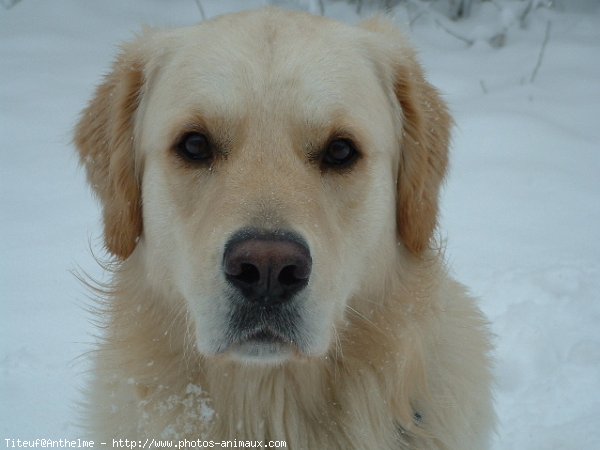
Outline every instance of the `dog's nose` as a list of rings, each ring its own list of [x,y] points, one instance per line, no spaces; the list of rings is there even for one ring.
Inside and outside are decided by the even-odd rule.
[[[226,247],[223,260],[223,269],[227,280],[240,291],[246,301],[264,305],[272,305],[282,303],[291,299],[293,295],[305,288],[308,283],[312,265],[310,253],[307,247],[301,240],[287,234],[270,234],[246,233],[240,237],[232,239]]]

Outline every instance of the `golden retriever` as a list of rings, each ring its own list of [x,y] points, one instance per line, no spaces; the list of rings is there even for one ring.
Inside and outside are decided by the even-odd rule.
[[[290,449],[485,449],[494,420],[491,396],[490,343],[486,322],[464,288],[448,276],[435,241],[439,189],[446,171],[451,118],[437,91],[428,83],[405,37],[386,19],[373,19],[355,27],[306,14],[267,9],[224,16],[192,27],[172,30],[148,30],[124,48],[77,125],[75,142],[90,183],[102,204],[106,248],[114,257],[113,278],[99,312],[104,330],[95,358],[86,420],[96,440],[157,438],[203,442],[285,441]]]

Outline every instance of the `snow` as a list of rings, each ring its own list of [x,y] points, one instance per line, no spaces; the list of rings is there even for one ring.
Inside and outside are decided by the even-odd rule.
[[[539,8],[530,14],[523,29],[518,18],[525,2],[505,0],[474,5],[471,19],[451,23],[426,3],[409,2],[409,12],[400,5],[394,11],[397,23],[412,23],[410,33],[433,83],[443,91],[456,119],[451,171],[442,199],[441,232],[452,273],[478,296],[496,335],[497,409],[500,421],[493,449],[600,449],[600,238],[600,60],[600,10],[596,1],[558,2],[556,9]],[[82,270],[101,279],[102,275],[90,249],[101,256],[99,211],[86,186],[70,141],[76,118],[110,63],[120,41],[128,39],[145,24],[160,26],[188,25],[200,19],[195,2],[190,0],[121,2],[113,0],[99,2],[23,0],[10,9],[0,8],[0,312],[0,446],[6,438],[83,438],[73,408],[80,399],[88,360],[78,357],[90,349],[95,331],[86,309],[88,292],[72,273]],[[265,1],[202,0],[207,16],[263,5]],[[342,2],[325,2],[326,15],[357,23],[355,7]],[[550,37],[534,82],[530,81],[541,49],[548,20],[552,23]],[[318,11],[319,2],[303,0],[294,6]],[[493,49],[493,36],[504,35],[504,45]],[[470,46],[449,31],[474,43]]]

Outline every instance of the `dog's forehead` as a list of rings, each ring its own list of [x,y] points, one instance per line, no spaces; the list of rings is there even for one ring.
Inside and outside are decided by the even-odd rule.
[[[198,108],[216,114],[246,113],[257,107],[268,109],[272,113],[290,111],[303,112],[306,117],[325,118],[342,110],[351,110],[360,115],[360,108],[368,108],[368,98],[372,99],[378,83],[376,73],[359,36],[363,30],[320,18],[306,15],[273,11],[269,12],[229,16],[194,27],[178,30],[170,35],[166,61],[162,66],[156,83],[157,95],[170,104],[182,109]]]

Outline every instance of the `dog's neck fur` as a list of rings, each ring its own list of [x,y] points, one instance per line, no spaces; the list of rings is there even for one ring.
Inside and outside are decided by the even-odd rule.
[[[124,285],[121,280],[143,279],[139,277],[120,277],[117,271],[115,287],[110,294],[109,313],[112,317],[104,351],[109,351],[117,366],[109,367],[107,376],[127,381],[135,395],[132,402],[137,410],[142,409],[137,433],[147,436],[161,430],[159,437],[260,440],[279,439],[305,443],[307,448],[322,447],[327,435],[337,448],[344,441],[353,449],[353,442],[374,442],[374,448],[402,448],[402,442],[408,445],[410,433],[417,430],[413,409],[417,393],[424,391],[424,386],[408,386],[404,380],[422,380],[422,362],[415,357],[420,340],[412,335],[413,323],[423,312],[403,311],[399,298],[370,313],[365,312],[348,318],[349,324],[339,332],[339,341],[327,355],[317,360],[291,362],[278,366],[254,366],[200,356],[194,348],[192,328],[184,312],[164,303],[139,280],[135,286]],[[393,370],[380,370],[385,365],[394,365]],[[398,342],[405,343],[404,348],[398,348]],[[129,349],[122,353],[123,344]]]

